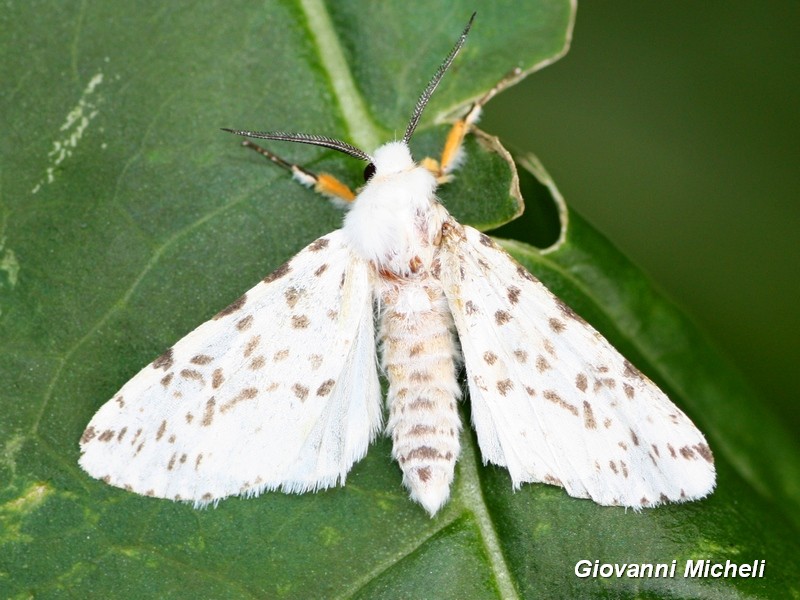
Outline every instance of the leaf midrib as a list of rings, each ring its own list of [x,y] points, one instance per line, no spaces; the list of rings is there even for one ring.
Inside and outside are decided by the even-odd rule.
[[[308,24],[309,32],[316,45],[323,69],[328,75],[328,80],[345,124],[349,138],[356,146],[370,154],[380,143],[379,129],[372,119],[345,57],[343,48],[326,7],[322,0],[300,0],[300,5]]]

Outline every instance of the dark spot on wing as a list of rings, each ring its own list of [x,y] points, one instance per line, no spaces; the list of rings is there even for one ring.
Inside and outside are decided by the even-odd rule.
[[[545,390],[543,393],[544,398],[562,408],[571,412],[574,416],[578,417],[578,411],[577,407],[571,404],[566,401],[556,392],[552,390]]]
[[[711,451],[709,447],[705,444],[698,444],[693,446],[699,455],[709,463],[713,463],[713,456]]]
[[[206,427],[212,424],[214,414],[215,400],[214,395],[207,401],[201,425]]]
[[[323,397],[329,394],[333,388],[336,381],[332,379],[328,379],[322,383],[316,391],[316,395]]]
[[[270,274],[265,277],[262,281],[265,283],[270,283],[274,281],[283,277],[290,272],[291,269],[289,260],[280,266],[274,271]]]
[[[252,325],[253,319],[253,315],[249,315],[239,320],[236,324],[236,329],[241,332],[246,330]]]
[[[184,369],[179,373],[183,379],[190,380],[194,380],[199,381],[204,384],[204,379],[202,375],[199,371],[192,369]]]
[[[326,248],[329,244],[329,240],[323,237],[318,239],[308,246],[308,250],[312,252],[317,252]]]
[[[247,294],[245,293],[213,317],[214,320],[217,320],[225,316],[229,315],[238,311],[244,306],[247,300]]]
[[[509,286],[507,289],[507,296],[511,304],[515,304],[518,302],[520,294],[520,289],[514,286]]]
[[[294,287],[290,287],[284,291],[285,300],[289,308],[294,308],[298,301],[303,291]]]
[[[586,429],[596,429],[597,424],[590,404],[586,401],[583,402],[584,414],[584,425]]]
[[[245,400],[249,400],[254,398],[257,396],[258,392],[257,388],[253,387],[241,389],[238,394],[229,401],[220,407],[220,413],[225,413],[239,403]]]
[[[165,371],[169,370],[173,364],[173,349],[169,348],[161,355],[152,362],[152,366],[157,369],[161,368]]]
[[[292,315],[292,327],[296,329],[303,329],[308,327],[310,323],[310,319],[305,315]]]
[[[207,355],[202,354],[196,355],[190,360],[191,363],[199,365],[204,365],[208,364],[213,361],[213,357]]]
[[[520,277],[532,282],[536,282],[538,280],[534,276],[523,267],[521,265],[517,265],[516,272]]]
[[[578,322],[585,325],[587,324],[585,320],[577,314],[574,310],[561,300],[559,298],[555,298],[556,305],[564,317]]]
[[[506,396],[508,392],[514,387],[513,382],[509,379],[505,379],[497,382],[497,388],[501,395]]]
[[[253,335],[250,339],[244,349],[243,354],[244,358],[249,358],[252,353],[253,353],[260,343],[261,337],[260,335]]]
[[[636,379],[643,379],[643,376],[639,370],[626,359],[624,362],[624,372],[625,376]]]
[[[218,368],[213,371],[212,378],[212,386],[214,389],[218,389],[224,381],[223,370],[220,368]]]
[[[508,322],[512,319],[511,315],[507,312],[502,310],[495,311],[495,320],[498,325],[502,325]]]
[[[296,397],[302,401],[303,401],[308,397],[309,389],[299,383],[295,383],[291,388]]]

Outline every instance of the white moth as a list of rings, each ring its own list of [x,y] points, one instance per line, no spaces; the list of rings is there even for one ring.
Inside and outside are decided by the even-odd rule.
[[[410,495],[433,516],[447,501],[459,452],[458,364],[465,363],[474,426],[484,462],[507,467],[515,489],[523,482],[543,482],[564,487],[571,496],[636,508],[706,497],[716,484],[712,455],[702,434],[656,385],[639,372],[600,335],[484,234],[456,222],[434,196],[437,187],[455,167],[463,138],[498,85],[455,125],[441,160],[414,163],[407,145],[424,107],[467,36],[472,20],[422,95],[402,141],[386,143],[371,156],[344,142],[310,134],[236,132],[248,136],[308,143],[334,148],[368,161],[366,185],[356,194],[328,175],[310,173],[251,143],[246,143],[327,195],[352,201],[342,228],[318,239],[213,318],[197,328],[137,374],[94,416],[81,438],[81,466],[93,476],[136,493],[204,505],[232,495],[256,496],[266,490],[302,493],[340,484],[383,427],[381,393],[376,360],[375,307],[383,369],[388,381],[388,431]]]

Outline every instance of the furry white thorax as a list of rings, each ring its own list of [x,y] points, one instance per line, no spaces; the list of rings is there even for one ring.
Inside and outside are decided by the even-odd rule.
[[[379,268],[405,277],[410,274],[412,260],[418,259],[425,268],[430,265],[434,249],[432,243],[448,214],[435,197],[437,182],[432,173],[414,162],[406,143],[397,141],[385,144],[377,149],[374,154],[375,173],[358,194],[344,221],[344,234],[356,252]]]

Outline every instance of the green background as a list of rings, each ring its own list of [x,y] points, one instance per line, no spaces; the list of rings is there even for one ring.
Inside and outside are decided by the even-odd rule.
[[[665,293],[681,305],[730,357],[758,391],[766,407],[776,409],[792,430],[800,430],[797,376],[800,359],[800,81],[800,3],[727,0],[700,2],[649,2],[620,0],[580,3],[570,52],[564,58],[493,100],[481,124],[511,145],[535,151],[558,183],[565,198],[651,276]]]
[[[314,494],[225,500],[213,511],[137,496],[92,480],[77,467],[78,438],[93,412],[144,364],[316,237],[339,225],[342,213],[216,129],[221,126],[290,129],[332,134],[365,146],[401,131],[417,93],[451,46],[475,2],[335,2],[326,8],[315,0],[254,2],[189,4],[81,2],[10,3],[0,14],[2,130],[0,154],[0,597],[514,597],[774,597],[776,591],[797,593],[800,459],[792,429],[771,418],[775,396],[753,379],[755,394],[613,246],[576,213],[571,213],[565,244],[545,255],[522,243],[508,244],[509,250],[667,391],[707,435],[717,461],[719,487],[708,500],[636,513],[573,499],[553,486],[527,485],[513,494],[506,470],[482,466],[472,433],[464,431],[452,500],[433,521],[407,497],[385,438],[351,472],[345,487]],[[737,13],[726,3],[700,21],[683,8],[648,10],[646,17],[624,3],[597,14],[611,21],[589,36],[595,2],[579,13],[574,48],[605,64],[571,74],[571,56],[494,100],[483,126],[521,149],[539,153],[572,206],[578,206],[651,271],[656,269],[621,235],[635,233],[669,266],[685,268],[700,282],[683,297],[667,279],[661,284],[684,305],[713,282],[706,260],[720,255],[719,276],[743,302],[740,270],[748,265],[769,283],[746,288],[761,300],[767,292],[792,302],[775,255],[788,255],[794,245],[789,231],[731,244],[739,254],[707,251],[711,232],[728,221],[751,228],[756,218],[733,218],[728,197],[743,197],[752,211],[778,196],[760,192],[780,179],[767,170],[791,164],[790,128],[774,125],[775,141],[788,140],[775,160],[763,155],[770,143],[738,144],[740,130],[763,131],[793,104],[778,92],[772,105],[752,74],[776,69],[778,85],[794,72],[764,57],[787,55],[773,44],[758,55],[752,35],[766,19],[790,30],[787,16]],[[569,19],[569,3],[562,0],[478,2],[479,17],[470,40],[429,107],[411,146],[417,155],[439,147],[447,127],[432,121],[493,85],[513,64],[529,67],[560,52]],[[508,164],[471,137],[466,168],[440,194],[455,216],[488,229],[515,214]],[[618,562],[702,558],[769,561],[765,580],[577,580],[570,569],[581,558]],[[557,189],[540,169],[541,186],[530,174],[522,178],[527,212],[517,229],[519,240],[534,241]],[[286,144],[281,154],[356,182],[363,164],[318,148]],[[711,297],[708,321],[692,307],[704,327],[729,334],[749,324],[755,301],[726,317],[734,304]],[[660,95],[660,85],[686,78],[712,94],[703,118],[701,94]],[[724,31],[728,45],[693,46],[674,32],[683,28],[705,42]],[[720,199],[720,216],[688,219],[686,212]],[[633,184],[630,207],[616,205],[626,181]],[[749,343],[766,366],[769,345]],[[788,317],[771,333],[791,336]],[[510,126],[495,121],[509,101]],[[692,248],[687,259],[675,259],[676,246]],[[336,87],[352,75],[348,98]],[[319,48],[341,50],[340,64]],[[741,54],[711,60],[723,49]],[[778,225],[791,230],[791,218],[777,218]],[[606,211],[592,215],[591,201]]]

